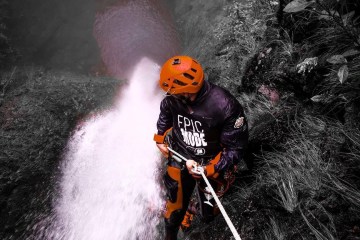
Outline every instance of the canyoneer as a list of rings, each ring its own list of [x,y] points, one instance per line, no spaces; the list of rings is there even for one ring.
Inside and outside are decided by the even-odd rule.
[[[218,190],[220,194],[226,191],[230,183],[234,178],[230,176],[236,165],[244,156],[248,140],[248,130],[247,121],[241,104],[226,90],[209,82],[206,78],[202,67],[196,60],[188,56],[174,56],[166,61],[161,70],[159,84],[166,94],[160,105],[160,112],[157,124],[157,132],[154,136],[157,146],[164,156],[168,158],[167,170],[164,176],[164,183],[167,193],[166,209],[164,214],[165,224],[165,240],[177,239],[177,234],[180,227],[185,230],[189,227],[194,212],[198,211],[203,221],[211,222],[219,211],[199,172],[193,171],[193,169],[201,166],[213,189]],[[186,161],[176,161],[168,148],[169,146],[188,160]],[[190,204],[194,188],[198,197],[198,207]]]

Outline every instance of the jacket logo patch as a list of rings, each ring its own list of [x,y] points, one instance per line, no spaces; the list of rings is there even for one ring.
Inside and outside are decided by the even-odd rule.
[[[244,117],[239,117],[236,121],[234,125],[234,128],[239,128],[243,126],[244,122]]]
[[[189,146],[185,147],[190,150],[192,152],[197,156],[200,156],[205,154],[205,149],[203,148],[194,148]]]

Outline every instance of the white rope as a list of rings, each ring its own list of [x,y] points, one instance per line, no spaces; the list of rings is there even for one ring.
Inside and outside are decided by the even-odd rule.
[[[183,156],[169,147],[166,148],[171,152],[175,154],[179,157],[184,161],[186,162],[189,160],[187,159]]]
[[[232,222],[226,212],[220,201],[215,192],[204,173],[203,169],[202,171],[200,171],[200,172],[210,191],[214,198],[223,216],[230,229],[233,234],[234,238],[237,240],[241,240],[241,239]]]
[[[232,222],[226,212],[218,197],[215,192],[207,178],[202,167],[200,168],[195,168],[196,173],[200,173],[205,182],[208,187],[218,206],[222,214],[232,233],[235,239],[236,240],[241,240],[241,239]],[[180,157],[175,160],[177,161],[181,160],[180,159],[186,162],[189,160],[185,158],[185,157],[175,151],[169,147],[167,147],[169,151],[173,153],[178,157]]]

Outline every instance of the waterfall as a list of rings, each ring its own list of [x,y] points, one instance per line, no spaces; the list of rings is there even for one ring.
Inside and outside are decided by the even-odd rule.
[[[155,129],[161,95],[157,94],[155,85],[158,75],[158,66],[144,57],[136,67],[128,85],[122,91],[114,107],[108,111],[88,119],[75,133],[69,143],[69,149],[62,167],[63,175],[61,181],[61,196],[56,205],[57,220],[62,227],[62,238],[78,240],[123,239],[154,239],[157,234],[156,226],[159,222],[162,203],[159,186],[156,179],[160,158],[156,146],[152,139]]]

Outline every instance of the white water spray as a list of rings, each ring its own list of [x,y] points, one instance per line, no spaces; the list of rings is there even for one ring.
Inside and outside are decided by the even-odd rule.
[[[159,187],[156,182],[157,167],[160,161],[157,149],[152,139],[155,128],[161,96],[155,90],[158,77],[158,66],[147,59],[143,59],[137,66],[128,86],[125,87],[114,108],[106,113],[89,119],[72,137],[63,168],[63,174],[61,185],[62,193],[56,207],[57,219],[62,227],[61,239],[87,240],[156,239],[156,226],[159,221],[159,214],[162,203]]]

